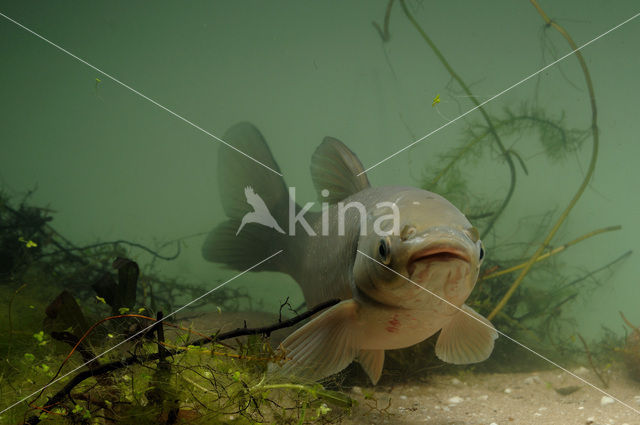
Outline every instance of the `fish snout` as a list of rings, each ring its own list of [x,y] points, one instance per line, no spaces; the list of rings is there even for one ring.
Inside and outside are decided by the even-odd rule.
[[[439,262],[462,261],[466,263],[471,263],[471,258],[468,250],[460,244],[454,244],[449,243],[445,244],[436,244],[419,250],[411,255],[407,264],[407,271],[409,276],[412,276],[415,271],[417,264],[422,261],[427,262]]]

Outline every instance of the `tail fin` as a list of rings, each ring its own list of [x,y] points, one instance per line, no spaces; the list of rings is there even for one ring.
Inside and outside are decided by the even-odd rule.
[[[261,165],[227,146],[220,146],[218,160],[218,183],[221,203],[229,220],[219,225],[210,232],[202,246],[202,254],[206,260],[222,264],[238,270],[246,269],[283,248],[286,240],[281,227],[287,224],[289,196],[284,179],[273,171],[281,172],[269,149],[263,136],[255,126],[245,121],[233,126],[225,133],[224,140],[238,150],[265,165]],[[261,266],[259,270],[281,270],[282,260],[278,256]]]

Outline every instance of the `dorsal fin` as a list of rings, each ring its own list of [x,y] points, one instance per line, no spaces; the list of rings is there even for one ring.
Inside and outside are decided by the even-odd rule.
[[[354,153],[345,145],[340,141],[331,137],[325,137],[323,141],[313,154],[311,162],[311,173],[314,185],[320,199],[332,203],[336,203],[370,186],[366,174],[357,175],[365,171],[360,161]],[[325,189],[329,191],[329,197],[322,196],[321,191]]]

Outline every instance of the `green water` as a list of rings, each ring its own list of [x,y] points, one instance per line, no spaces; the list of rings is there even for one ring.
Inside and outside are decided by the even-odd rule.
[[[387,1],[346,2],[261,1],[171,2],[0,2],[0,11],[68,52],[62,51],[0,16],[0,184],[5,193],[18,199],[27,191],[38,187],[29,202],[55,210],[53,227],[76,245],[123,239],[154,247],[183,236],[206,232],[225,219],[219,199],[215,170],[220,142],[173,115],[164,107],[219,138],[236,121],[251,121],[263,132],[289,186],[296,186],[299,203],[316,200],[308,168],[311,155],[324,136],[331,135],[345,142],[368,168],[474,107],[395,3],[391,18],[391,41],[383,44],[371,21],[382,24]],[[640,235],[640,200],[637,189],[640,127],[638,90],[640,19],[633,20],[582,49],[596,93],[600,147],[594,178],[551,243],[555,247],[601,227],[621,225],[623,230],[592,237],[554,258],[566,279],[578,278],[635,248]],[[528,1],[438,2],[408,1],[409,9],[480,101],[488,100],[570,51],[566,41],[551,31]],[[550,224],[557,219],[584,179],[591,156],[591,136],[562,162],[551,162],[543,153],[535,131],[504,136],[506,147],[516,151],[526,164],[528,176],[517,163],[516,193],[493,229],[502,244],[523,242],[522,230],[551,210]],[[592,278],[562,312],[577,333],[594,340],[602,336],[602,325],[623,336],[621,310],[632,323],[640,324],[637,253]],[[518,108],[524,101],[543,109],[550,117],[564,113],[566,126],[587,129],[592,121],[588,93],[576,58],[571,56],[486,103],[487,112],[499,115],[504,108]],[[368,172],[372,185],[419,185],[430,167],[441,166],[436,157],[463,142],[468,124],[483,119],[475,110]],[[567,30],[579,46],[587,43],[639,12],[637,1],[543,2],[544,10]],[[200,253],[203,235],[187,239],[181,255],[174,261],[155,263],[156,272],[200,285],[203,292],[238,274],[203,260]],[[509,170],[496,147],[474,162],[465,163],[461,174],[469,179],[469,200],[503,200],[509,185]],[[296,306],[304,300],[293,279],[278,273],[249,274],[228,284],[246,289],[265,311],[275,311],[287,295]],[[143,266],[152,257],[134,249],[130,254]],[[544,273],[524,281],[523,285],[544,285]],[[160,252],[171,256],[176,246],[171,245]],[[533,255],[535,245],[522,255]],[[437,94],[442,102],[431,106]]]

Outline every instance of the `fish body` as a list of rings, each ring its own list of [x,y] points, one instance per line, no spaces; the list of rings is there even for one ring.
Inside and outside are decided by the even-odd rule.
[[[228,149],[220,150],[218,169],[219,185],[224,209],[229,219],[211,232],[203,246],[203,257],[242,271],[281,249],[282,253],[263,265],[262,269],[280,271],[291,275],[301,286],[308,308],[337,297],[341,302],[317,315],[281,343],[289,359],[278,372],[313,379],[320,379],[338,372],[355,360],[361,364],[374,384],[379,380],[384,361],[384,350],[411,346],[441,331],[436,346],[436,354],[444,361],[460,364],[482,361],[491,354],[497,334],[491,323],[464,304],[475,284],[484,253],[477,231],[457,208],[437,194],[416,188],[395,186],[371,187],[358,158],[341,141],[327,137],[312,156],[311,174],[323,206],[322,212],[310,212],[293,201],[294,192],[288,189],[280,176]],[[275,170],[279,169],[260,132],[250,123],[240,123],[230,129],[224,137],[227,142]],[[276,232],[273,228],[254,223],[246,224],[240,233],[241,218],[251,209],[242,198],[243,187],[253,187],[273,216],[289,232]]]

